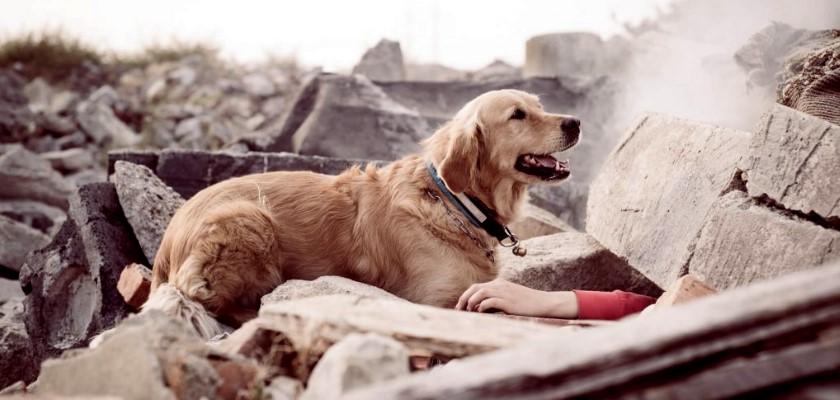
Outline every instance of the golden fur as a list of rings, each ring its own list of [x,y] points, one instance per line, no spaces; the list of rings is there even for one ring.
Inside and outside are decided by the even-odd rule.
[[[438,192],[426,169],[427,160],[433,163],[451,191],[470,193],[496,211],[501,224],[512,223],[526,197],[526,186],[542,180],[513,169],[518,155],[529,153],[545,154],[572,147],[578,136],[565,134],[559,125],[567,116],[545,113],[536,96],[513,90],[487,92],[467,104],[455,117],[424,142],[425,154],[408,156],[381,167],[352,168],[334,177],[310,172],[271,172],[235,178],[207,187],[185,203],[169,223],[154,263],[153,291],[165,281],[225,320],[241,323],[254,315],[261,297],[287,279],[312,279],[326,275],[339,275],[379,287],[414,302],[446,307],[453,306],[462,292],[473,283],[492,280],[498,268],[474,242],[459,229],[440,202],[433,201],[424,191]],[[491,250],[496,244],[496,239],[465,222],[472,234]],[[518,108],[528,113],[524,120],[510,120],[511,113]]]

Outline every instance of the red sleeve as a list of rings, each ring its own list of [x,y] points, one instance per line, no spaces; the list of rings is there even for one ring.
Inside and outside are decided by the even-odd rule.
[[[631,314],[637,313],[652,304],[657,300],[651,297],[617,290],[610,292],[574,290],[578,303],[578,319],[587,319],[615,320]]]

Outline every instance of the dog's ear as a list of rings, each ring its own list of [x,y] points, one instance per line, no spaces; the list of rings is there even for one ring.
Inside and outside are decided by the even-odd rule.
[[[464,125],[452,127],[445,156],[439,167],[439,173],[450,190],[457,193],[462,192],[468,187],[470,182],[478,176],[478,160],[480,151],[481,129],[477,122],[474,118]]]

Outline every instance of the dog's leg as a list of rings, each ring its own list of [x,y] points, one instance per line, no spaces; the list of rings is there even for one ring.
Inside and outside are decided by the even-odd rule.
[[[277,232],[276,223],[270,213],[259,203],[241,200],[224,203],[210,210],[206,216],[189,251],[189,255],[171,279],[174,286],[183,292],[185,296],[198,302],[225,321],[240,323],[255,316],[260,304],[260,298],[282,282],[280,241]]]

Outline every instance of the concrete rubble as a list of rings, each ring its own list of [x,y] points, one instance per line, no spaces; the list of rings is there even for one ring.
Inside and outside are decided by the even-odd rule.
[[[840,203],[840,128],[824,115],[776,105],[748,132],[653,113],[644,115],[616,143],[606,130],[612,109],[610,72],[633,47],[580,33],[538,36],[528,42],[523,67],[497,61],[475,72],[406,63],[397,42],[384,41],[365,54],[351,75],[304,71],[290,65],[232,66],[201,54],[122,69],[111,78],[84,85],[64,85],[41,78],[26,79],[16,70],[0,70],[0,295],[0,390],[15,396],[145,399],[256,398],[293,399],[341,398],[724,398],[736,396],[838,396],[840,389],[831,376],[840,369]],[[334,175],[354,165],[382,164],[419,148],[418,144],[472,97],[500,87],[539,93],[547,110],[579,115],[584,121],[582,143],[570,154],[574,177],[558,186],[532,188],[521,220],[510,225],[528,252],[521,258],[500,247],[496,254],[501,277],[538,290],[623,290],[660,298],[654,307],[616,322],[580,321],[463,312],[413,304],[379,288],[338,276],[285,282],[263,297],[258,317],[225,334],[203,341],[185,323],[152,311],[133,316],[151,292],[150,270],[166,227],[178,207],[203,188],[229,178],[270,171],[309,171]],[[741,52],[739,61],[756,79],[789,59],[764,60],[759,43]],[[821,38],[774,27],[762,35],[794,35],[796,40]],[[809,48],[811,60],[833,47],[820,41]],[[90,340],[107,329],[92,349]]]

